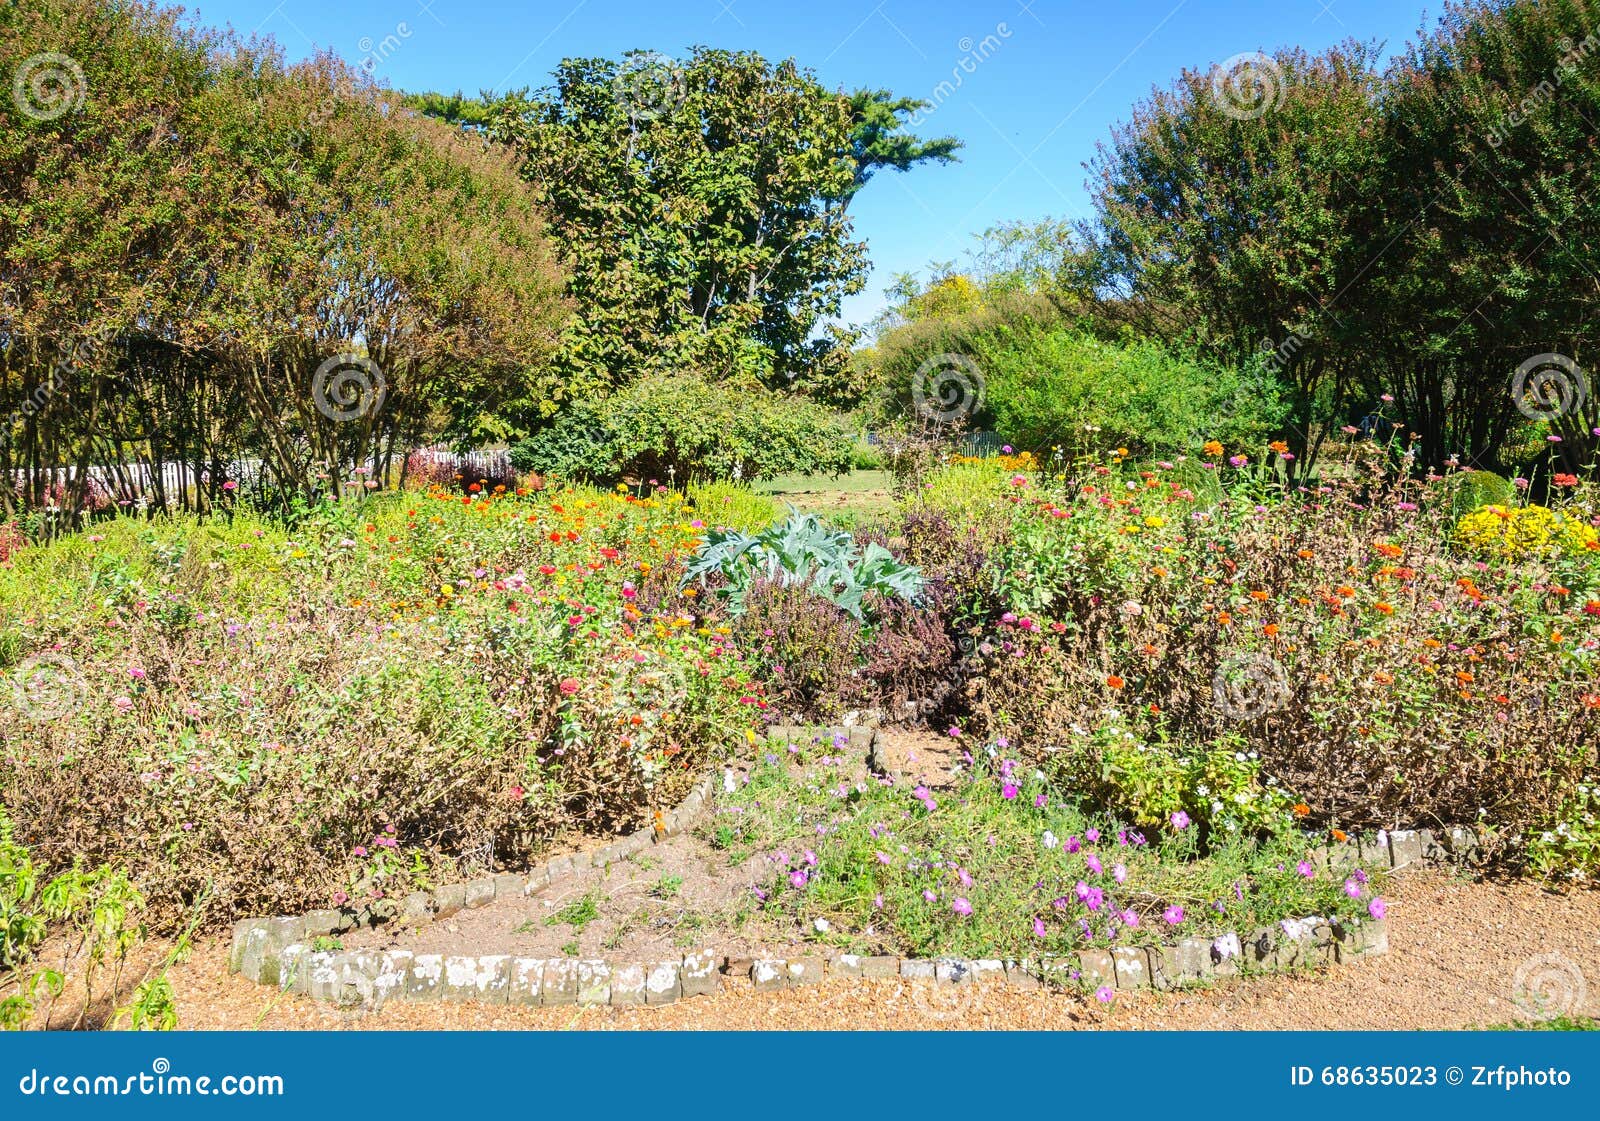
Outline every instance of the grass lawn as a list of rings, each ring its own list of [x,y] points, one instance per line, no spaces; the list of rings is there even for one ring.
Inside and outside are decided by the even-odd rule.
[[[891,473],[881,470],[858,470],[839,477],[786,475],[754,484],[754,489],[794,506],[803,512],[855,521],[879,516],[889,512],[893,505]]]

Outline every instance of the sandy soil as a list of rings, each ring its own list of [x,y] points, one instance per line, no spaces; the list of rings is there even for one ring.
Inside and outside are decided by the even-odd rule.
[[[1531,884],[1473,881],[1435,870],[1403,875],[1389,887],[1391,953],[1314,974],[1233,983],[1203,992],[1123,994],[1107,1007],[1074,996],[991,987],[933,990],[892,981],[827,986],[766,994],[740,988],[655,1009],[538,1009],[447,1004],[390,1005],[373,1013],[342,1012],[299,997],[285,996],[226,973],[226,944],[204,943],[189,961],[173,969],[181,1026],[194,1029],[289,1028],[422,1029],[1211,1029],[1445,1029],[1495,1025],[1528,1018],[1513,1002],[1513,976],[1520,965],[1536,954],[1559,953],[1585,978],[1587,992],[1571,1012],[1600,1017],[1600,890],[1555,896]]]

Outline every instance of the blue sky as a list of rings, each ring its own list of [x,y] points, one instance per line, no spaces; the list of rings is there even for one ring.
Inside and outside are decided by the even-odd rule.
[[[845,319],[862,323],[883,305],[883,289],[897,271],[924,271],[929,261],[958,259],[976,232],[1002,221],[1083,215],[1087,208],[1082,164],[1135,102],[1188,67],[1205,67],[1242,53],[1296,44],[1316,50],[1348,38],[1381,41],[1393,53],[1414,37],[1424,17],[1422,0],[855,0],[523,0],[205,0],[190,7],[204,23],[274,36],[293,59],[326,47],[354,62],[378,52],[376,75],[397,88],[479,91],[542,84],[562,56],[618,56],[632,47],[677,54],[696,44],[757,50],[771,58],[794,57],[829,86],[876,86],[927,99],[959,73],[920,131],[965,139],[962,163],[880,174],[852,205],[857,234],[868,241],[875,268],[865,292],[846,303]]]

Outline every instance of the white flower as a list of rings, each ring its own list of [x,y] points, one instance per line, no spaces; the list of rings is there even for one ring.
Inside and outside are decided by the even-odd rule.
[[[1046,829],[1042,835],[1042,840],[1043,846],[1047,849],[1055,849],[1058,844],[1058,840],[1051,830]]]
[[[830,925],[825,918],[816,918],[813,923],[814,930],[819,933],[827,933],[830,929]]]

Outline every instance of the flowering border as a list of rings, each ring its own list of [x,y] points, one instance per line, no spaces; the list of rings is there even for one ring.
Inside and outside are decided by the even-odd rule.
[[[709,775],[671,812],[657,815],[653,825],[591,852],[558,857],[526,874],[508,873],[353,909],[324,910],[297,917],[251,918],[235,924],[228,968],[257,982],[347,1007],[375,1008],[390,1000],[444,1000],[539,1006],[580,1005],[657,1005],[719,991],[724,983],[747,984],[760,992],[809,985],[833,979],[892,978],[946,985],[1002,981],[1015,987],[1090,990],[1170,989],[1220,978],[1338,963],[1389,949],[1386,919],[1335,921],[1310,915],[1242,935],[1236,932],[1151,946],[1118,947],[1022,961],[806,955],[791,959],[747,958],[702,950],[677,959],[646,962],[425,954],[402,950],[313,951],[312,938],[392,921],[409,924],[437,919],[514,894],[527,897],[580,868],[609,866],[686,831],[704,812],[716,784]],[[1334,871],[1364,865],[1392,871],[1423,863],[1481,864],[1486,849],[1476,829],[1458,828],[1381,831],[1315,851],[1316,864]],[[878,736],[873,728],[770,728],[768,741],[846,737],[874,762]]]

